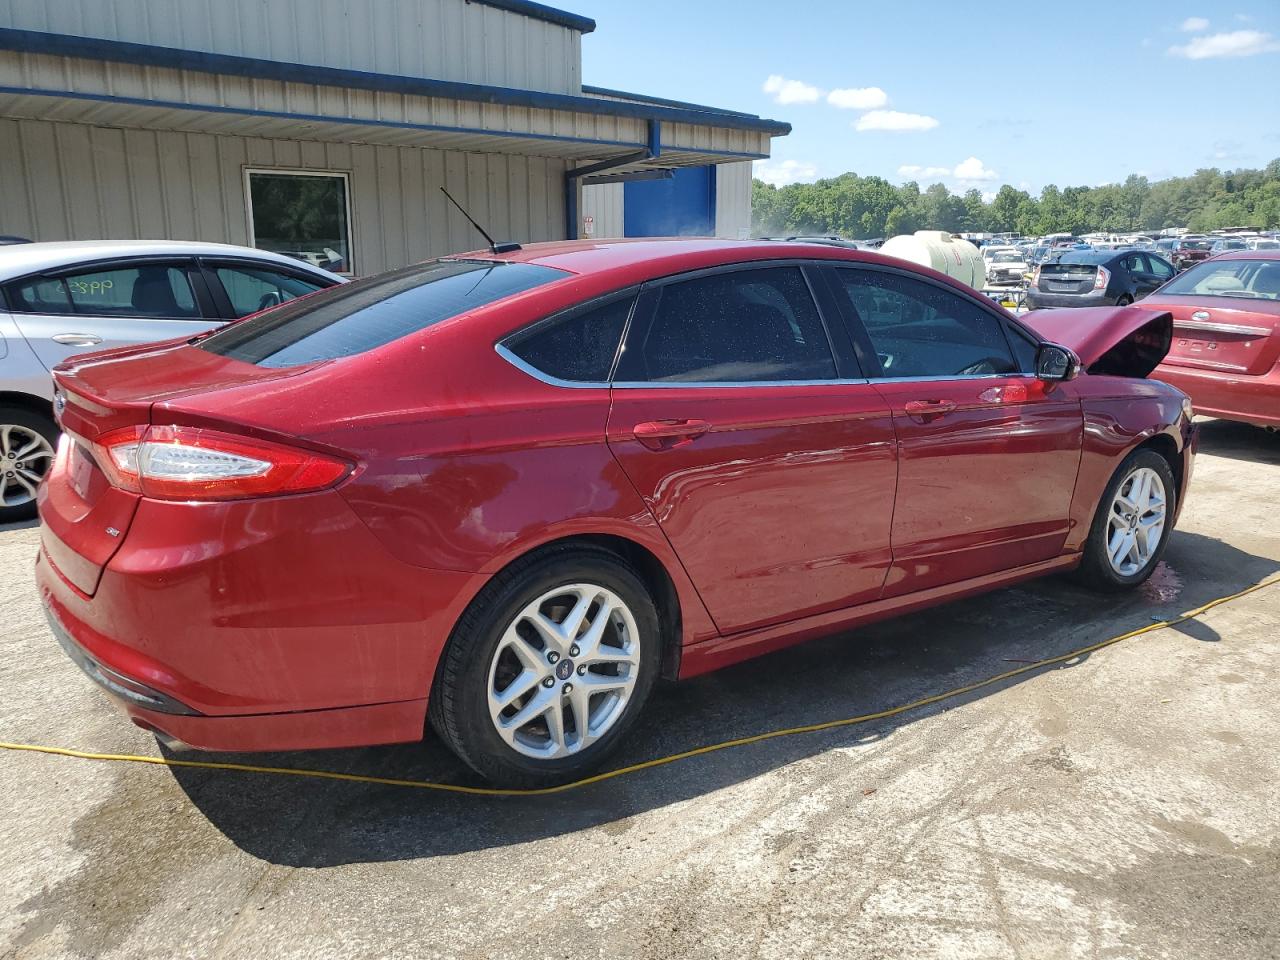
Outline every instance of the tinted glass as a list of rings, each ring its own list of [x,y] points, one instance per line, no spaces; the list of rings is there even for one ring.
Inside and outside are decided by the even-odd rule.
[[[1135,254],[1125,257],[1122,262],[1125,269],[1135,273],[1147,273],[1146,262],[1143,256]]]
[[[577,311],[537,325],[532,329],[509,340],[505,345],[511,352],[542,373],[562,380],[580,382],[603,382],[608,380],[634,298],[629,295],[604,304]]]
[[[253,267],[224,265],[215,267],[214,272],[224,288],[236,316],[240,317],[276,306],[321,288],[321,283],[306,281],[278,271]]]
[[[568,276],[564,271],[530,264],[487,261],[444,260],[415,266],[335,287],[313,298],[285,305],[221,330],[199,344],[205,350],[265,367],[285,367],[350,356],[373,349],[438,322]]]
[[[13,310],[21,312],[55,314],[68,314],[73,312],[66,286],[61,279],[50,279],[39,278],[16,284],[8,288],[8,299]]]
[[[1147,259],[1151,272],[1159,279],[1164,280],[1172,277],[1175,272],[1171,265],[1158,256],[1148,254]]]
[[[924,377],[1011,373],[1020,372],[1020,364],[1014,360],[999,320],[971,301],[944,289],[904,276],[867,270],[839,269],[840,280],[872,342],[885,378]]]
[[[1162,288],[1162,293],[1173,295],[1214,296],[1275,300],[1280,299],[1280,260],[1239,259],[1210,261],[1196,265],[1179,275]]]
[[[1035,362],[1039,344],[1015,330],[1011,330],[1008,337],[1019,372],[1031,374],[1035,373]]]
[[[1115,253],[1107,251],[1071,251],[1063,253],[1056,261],[1063,264],[1087,264],[1091,265],[1106,264],[1115,258]]]
[[[729,272],[666,285],[661,292],[651,325],[637,351],[637,365],[618,378],[665,382],[750,382],[836,379],[835,364],[823,325],[800,268],[784,267]]]
[[[343,174],[317,175],[250,171],[248,175],[254,243],[257,247],[297,258],[333,272],[346,273],[352,271],[347,216],[347,178]]]
[[[100,270],[65,276],[66,286],[76,313],[86,315],[194,319],[200,317],[186,271],[173,266],[145,265],[112,270]]]

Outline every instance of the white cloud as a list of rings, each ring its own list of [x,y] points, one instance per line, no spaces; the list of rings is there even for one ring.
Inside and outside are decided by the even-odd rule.
[[[812,182],[817,179],[817,166],[807,161],[767,159],[756,161],[753,165],[753,177],[778,187],[797,182]]]
[[[886,106],[889,98],[883,89],[874,86],[862,88],[845,88],[832,90],[827,96],[827,102],[831,105],[841,109],[860,110],[869,110]]]
[[[981,160],[976,157],[971,156],[956,166],[951,174],[959,181],[986,181],[998,179],[998,174],[985,166]]]
[[[1194,60],[1223,57],[1244,57],[1271,52],[1280,51],[1280,45],[1271,34],[1256,30],[1239,30],[1194,38],[1185,46],[1173,46],[1168,49],[1168,54]]]
[[[951,175],[951,168],[939,166],[903,165],[898,168],[899,176],[911,178],[923,178],[942,177]]]
[[[1180,30],[1184,32],[1199,32],[1207,29],[1210,25],[1210,21],[1202,17],[1189,17],[1180,24]]]
[[[865,114],[857,120],[854,126],[857,131],[921,131],[933,129],[939,125],[939,121],[931,116],[888,110],[876,109]]]
[[[777,103],[785,105],[816,102],[822,96],[822,91],[816,87],[797,80],[790,79],[777,75],[770,75],[763,84],[763,92],[773,95],[773,99]]]
[[[991,190],[982,192],[981,196],[984,203],[991,203],[996,198],[998,191]]]

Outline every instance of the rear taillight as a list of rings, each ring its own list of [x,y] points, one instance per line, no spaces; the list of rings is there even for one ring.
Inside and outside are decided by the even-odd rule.
[[[133,426],[105,434],[93,444],[99,465],[113,485],[155,499],[178,500],[219,500],[301,493],[327,488],[348,474],[352,466],[343,460],[275,443],[199,428],[176,426]]]
[[[1095,277],[1094,286],[1094,290],[1103,290],[1108,286],[1110,279],[1110,273],[1106,268],[1099,266]]]

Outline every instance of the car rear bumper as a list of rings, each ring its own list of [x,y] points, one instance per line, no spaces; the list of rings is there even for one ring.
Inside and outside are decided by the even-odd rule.
[[[141,502],[138,515],[90,598],[63,576],[42,547],[35,568],[39,592],[56,636],[68,655],[140,725],[194,746],[214,750],[309,749],[417,740],[422,737],[426,703],[438,657],[458,615],[487,579],[485,575],[418,568],[391,557],[336,493],[221,504]]]
[[[1247,423],[1264,427],[1280,427],[1280,364],[1263,376],[1253,377],[1183,367],[1160,365],[1151,376],[1180,389],[1189,396],[1198,414]]]
[[[1090,307],[1114,305],[1114,298],[1108,297],[1101,293],[1077,294],[1063,294],[1047,293],[1034,288],[1027,290],[1026,299],[1027,306],[1032,309],[1074,307]]]

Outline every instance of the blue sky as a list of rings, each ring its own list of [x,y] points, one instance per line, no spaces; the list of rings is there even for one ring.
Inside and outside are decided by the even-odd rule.
[[[860,0],[566,0],[559,6],[595,18],[599,27],[583,41],[584,83],[744,110],[792,123],[792,134],[774,140],[772,160],[757,164],[757,176],[779,183],[854,172],[991,192],[1006,182],[1038,193],[1045,184],[1088,185],[1119,181],[1134,171],[1158,179],[1207,167],[1261,166],[1280,155],[1280,4],[1277,0],[1173,2],[1122,0],[1006,4]]]

